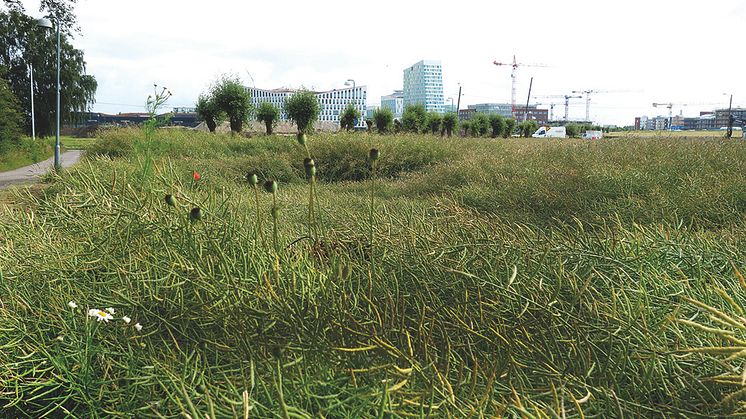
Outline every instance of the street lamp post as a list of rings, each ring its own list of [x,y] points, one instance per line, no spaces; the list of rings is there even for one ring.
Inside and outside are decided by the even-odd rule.
[[[345,83],[344,85],[346,86],[350,86],[350,82],[352,84],[353,92],[353,102],[356,109],[358,109],[358,105],[356,99],[356,91],[355,86],[356,88],[355,80],[351,79],[348,79]]]
[[[55,171],[59,171],[61,166],[60,159],[60,96],[61,92],[60,77],[60,26],[59,21],[57,21],[56,28],[56,34],[57,42],[56,51],[57,55],[56,57],[57,61],[56,82],[57,89],[56,96],[56,136],[54,156],[54,167]],[[53,26],[50,20],[45,18],[37,20],[37,26],[44,28],[51,29]]]
[[[32,140],[35,140],[35,132],[34,97],[33,73],[33,64],[29,62],[30,82],[30,93],[31,115],[31,120]]]

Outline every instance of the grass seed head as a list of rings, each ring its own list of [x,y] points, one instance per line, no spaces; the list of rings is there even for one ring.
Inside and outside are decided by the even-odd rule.
[[[263,185],[266,192],[270,193],[274,193],[277,191],[278,187],[277,182],[273,180],[266,180]]]

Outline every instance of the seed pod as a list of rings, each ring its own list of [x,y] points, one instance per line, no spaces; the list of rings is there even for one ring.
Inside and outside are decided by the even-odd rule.
[[[271,212],[273,219],[277,219],[279,217],[280,213],[280,208],[275,206],[276,207],[272,207]]]
[[[247,180],[250,185],[254,186],[258,184],[258,176],[254,173],[250,173],[246,175]]]
[[[374,148],[371,148],[369,152],[369,158],[371,161],[375,161],[379,159],[380,153],[378,149]]]
[[[203,384],[199,384],[196,389],[199,394],[205,394],[207,391],[207,389],[205,385]]]
[[[306,174],[308,177],[312,177],[316,175],[316,169],[315,165],[310,167],[306,169]]]
[[[176,205],[176,201],[174,196],[170,194],[166,194],[168,195],[165,195],[165,201],[168,205],[173,207]]]
[[[196,221],[201,219],[202,217],[201,209],[198,207],[194,207],[190,212],[190,213],[189,217],[191,221]]]
[[[316,172],[316,169],[314,160],[310,158],[305,158],[304,161],[304,165],[306,176],[309,177],[315,176]]]
[[[305,146],[306,142],[306,134],[304,133],[298,133],[296,136],[296,138],[299,144],[303,146]]]
[[[270,193],[274,193],[278,190],[277,182],[273,180],[266,180],[263,185],[266,192]]]

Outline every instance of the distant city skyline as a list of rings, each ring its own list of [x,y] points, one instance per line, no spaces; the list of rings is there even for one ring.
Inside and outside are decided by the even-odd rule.
[[[672,113],[695,117],[699,111],[727,107],[728,94],[734,94],[733,107],[746,106],[743,72],[746,56],[735,47],[742,38],[746,13],[746,2],[733,0],[705,3],[691,1],[563,2],[536,0],[528,7],[512,2],[477,1],[445,8],[427,6],[431,3],[382,1],[362,12],[340,0],[330,0],[321,5],[313,2],[243,3],[215,0],[207,7],[196,1],[142,1],[115,2],[78,0],[75,9],[81,31],[71,43],[85,53],[88,73],[95,76],[99,86],[93,112],[141,112],[154,82],[172,90],[171,107],[190,107],[215,78],[224,73],[237,74],[248,87],[305,87],[317,90],[341,89],[348,78],[368,87],[368,104],[377,105],[380,97],[402,89],[402,70],[422,59],[440,60],[443,68],[443,96],[458,101],[458,89],[462,86],[461,109],[475,103],[510,103],[511,86],[510,67],[492,65],[492,61],[509,62],[515,53],[518,62],[543,64],[547,67],[524,67],[517,70],[517,102],[525,105],[530,77],[534,77],[532,96],[568,94],[580,90],[624,91],[620,93],[598,93],[591,97],[590,118],[600,124],[633,125],[635,116],[669,115],[666,109],[652,108],[652,102],[683,104],[674,108]],[[570,119],[585,118],[585,100],[575,99],[569,106]],[[38,0],[23,0],[28,15],[39,17]],[[448,36],[429,37],[435,33]]]

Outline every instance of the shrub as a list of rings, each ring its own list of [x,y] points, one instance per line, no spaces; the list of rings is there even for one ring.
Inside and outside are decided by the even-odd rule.
[[[485,114],[481,113],[477,113],[470,119],[471,125],[471,132],[473,137],[478,137],[486,135],[490,128],[489,117]]]
[[[264,122],[266,127],[266,131],[267,135],[271,135],[274,126],[279,118],[279,110],[275,106],[268,102],[262,102],[257,110],[257,121]]]
[[[213,87],[212,92],[212,97],[216,106],[227,115],[232,132],[241,132],[244,123],[248,121],[252,111],[251,97],[247,90],[244,88],[240,80],[237,76],[228,76],[224,75]]]
[[[427,116],[424,105],[417,104],[415,105],[408,105],[404,110],[402,117],[402,127],[405,132],[418,133],[426,132],[427,127]]]
[[[468,136],[471,129],[471,121],[467,120],[460,122],[460,126],[463,131],[463,136]]]
[[[354,129],[356,121],[360,118],[361,114],[354,104],[349,103],[345,108],[340,117],[340,127],[349,131]]]
[[[503,137],[506,138],[510,137],[513,133],[515,128],[516,123],[515,119],[511,118],[509,118],[505,120],[505,124],[506,124],[505,130],[503,133]]]
[[[437,135],[440,130],[443,121],[443,117],[441,114],[434,112],[428,112],[426,118],[428,127],[433,135]]]
[[[493,113],[489,115],[489,122],[492,129],[492,138],[496,138],[502,135],[506,128],[506,123],[504,119],[501,115]]]
[[[320,110],[318,102],[314,94],[307,90],[303,89],[292,95],[285,103],[285,111],[290,119],[296,123],[299,133],[310,133],[313,129],[314,122],[317,120]]]
[[[386,107],[382,107],[375,110],[373,117],[374,122],[376,127],[379,134],[384,134],[390,131],[392,127],[393,115],[392,110]]]
[[[450,112],[451,113],[446,113],[443,117],[442,123],[442,127],[448,137],[451,137],[452,133],[458,126],[458,118],[456,113]]]

